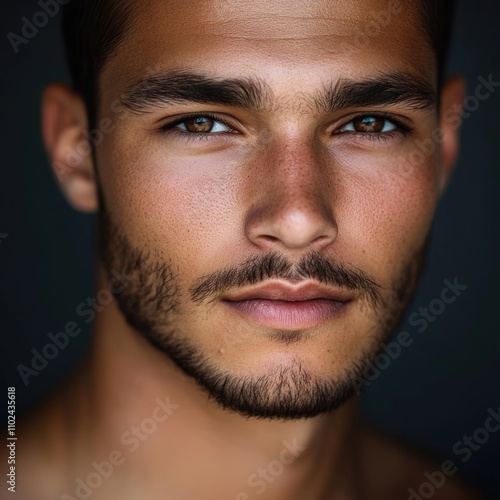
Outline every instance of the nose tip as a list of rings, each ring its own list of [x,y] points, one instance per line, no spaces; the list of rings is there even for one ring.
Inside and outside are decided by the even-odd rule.
[[[248,236],[253,243],[265,250],[283,249],[296,250],[304,249],[318,251],[331,244],[337,237],[337,226],[333,217],[318,207],[285,207],[267,212],[263,210],[258,214],[254,214],[248,225]]]

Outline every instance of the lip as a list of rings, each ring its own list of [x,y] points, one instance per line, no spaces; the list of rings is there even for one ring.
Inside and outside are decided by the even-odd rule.
[[[290,329],[295,330],[312,328],[332,319],[341,313],[351,299],[346,293],[313,283],[297,285],[292,285],[281,283],[274,283],[259,286],[224,298],[224,303],[239,314],[264,326],[279,329]]]

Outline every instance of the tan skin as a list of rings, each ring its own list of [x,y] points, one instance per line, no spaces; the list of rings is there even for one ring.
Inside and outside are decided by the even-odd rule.
[[[92,157],[84,152],[69,164],[67,152],[76,150],[88,125],[82,100],[63,84],[47,88],[43,101],[43,134],[46,148],[59,175],[62,190],[75,209],[91,213],[99,210],[96,186],[99,182],[107,206],[125,234],[138,247],[169,257],[178,269],[183,292],[196,279],[259,253],[277,249],[294,261],[313,249],[371,273],[385,290],[426,239],[439,197],[446,186],[458,153],[458,128],[453,125],[465,93],[463,80],[451,78],[442,89],[440,108],[415,109],[404,103],[319,113],[309,103],[317,94],[340,78],[356,80],[377,76],[383,70],[408,74],[434,85],[436,75],[432,49],[425,44],[415,4],[409,4],[361,50],[343,51],[340,44],[364,27],[380,3],[372,0],[307,2],[291,0],[239,2],[147,0],[134,7],[134,25],[100,75],[101,101],[99,120],[109,118],[115,127],[97,147],[97,182]],[[121,451],[125,459],[92,495],[91,499],[193,499],[332,500],[408,498],[408,487],[419,488],[424,472],[439,467],[368,431],[358,423],[355,398],[330,414],[307,419],[285,421],[249,419],[222,409],[166,356],[130,327],[114,301],[96,315],[91,353],[76,375],[21,426],[19,446],[23,447],[18,486],[23,498],[52,499],[75,494],[76,481],[92,472],[92,462],[107,460],[114,450]],[[286,347],[254,332],[263,328],[245,322],[218,305],[196,308],[183,296],[184,314],[175,318],[176,326],[224,370],[257,374],[298,359],[319,378],[346,371],[363,349],[372,346],[373,317],[354,303],[347,314],[315,328],[311,339]],[[222,78],[259,77],[273,92],[272,108],[261,111],[188,102],[155,105],[146,113],[117,113],[113,103],[149,71],[165,71],[183,68]],[[188,140],[180,135],[154,135],[155,127],[186,113],[212,113],[225,118],[233,133],[217,137],[218,128],[208,140]],[[157,398],[168,398],[180,407],[132,452],[122,445],[122,433],[153,415]],[[285,441],[295,441],[305,450],[259,493],[248,482],[250,475],[279,458]],[[416,150],[415,139],[425,139],[440,125],[445,139],[421,164],[402,170],[397,158]],[[390,113],[414,129],[410,138],[383,120],[361,124],[358,118],[378,112]],[[444,499],[477,498],[452,478],[433,497]],[[182,124],[177,130],[206,133],[216,124],[204,121]],[[356,127],[367,134],[389,133],[386,140],[374,140],[351,128],[357,116]],[[105,269],[98,263],[98,291],[106,287]]]

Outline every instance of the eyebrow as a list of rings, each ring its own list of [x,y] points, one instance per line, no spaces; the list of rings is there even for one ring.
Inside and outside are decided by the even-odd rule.
[[[263,80],[256,78],[228,79],[218,78],[198,73],[183,71],[173,71],[166,73],[149,76],[131,86],[121,100],[123,106],[133,112],[145,113],[165,104],[195,103],[206,104],[217,104],[258,111],[279,109],[272,89]],[[312,97],[312,105],[318,113],[328,113],[351,108],[377,106],[399,105],[411,109],[431,109],[437,104],[437,94],[430,84],[411,75],[400,73],[389,73],[361,80],[342,79],[325,87],[323,91]]]
[[[254,78],[238,79],[221,79],[202,74],[182,71],[175,71],[164,74],[156,75],[145,78],[130,88],[128,92],[121,99],[122,105],[132,111],[137,112],[143,112],[163,104],[192,102],[204,104],[218,104],[253,110],[262,110],[270,107],[273,100],[273,93],[267,84],[259,79]]]
[[[361,107],[399,105],[411,109],[433,109],[437,103],[437,93],[430,84],[411,75],[400,73],[382,74],[362,81],[341,80],[330,87],[316,100],[318,111],[329,113],[342,109]]]

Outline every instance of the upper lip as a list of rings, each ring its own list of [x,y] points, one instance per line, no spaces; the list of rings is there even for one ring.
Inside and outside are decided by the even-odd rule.
[[[225,296],[224,299],[230,301],[240,301],[260,299],[288,301],[303,301],[315,299],[325,299],[343,302],[350,300],[351,298],[345,291],[335,290],[327,286],[316,283],[307,283],[293,284],[281,282],[276,282],[272,283],[267,283],[248,289]]]

